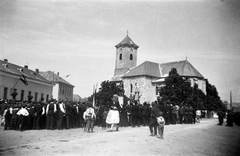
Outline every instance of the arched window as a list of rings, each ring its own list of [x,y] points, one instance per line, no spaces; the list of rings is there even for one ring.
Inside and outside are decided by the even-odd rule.
[[[134,85],[130,84],[130,93],[134,92],[133,91],[133,86]]]
[[[119,60],[122,60],[122,54],[119,55]]]
[[[134,55],[130,54],[130,60],[133,60],[133,56]]]

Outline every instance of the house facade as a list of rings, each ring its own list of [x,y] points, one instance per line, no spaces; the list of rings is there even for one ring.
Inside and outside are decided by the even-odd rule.
[[[41,101],[45,102],[49,100],[51,98],[52,94],[52,84],[46,79],[39,74],[39,68],[34,71],[30,69],[29,70],[27,65],[24,66],[24,67],[11,63],[6,59],[3,60],[0,60],[0,99],[12,100],[23,101],[32,101],[36,102]],[[25,79],[25,83],[23,83],[21,79]]]
[[[41,76],[50,81],[53,86],[52,98],[57,100],[59,101],[63,99],[67,100],[68,101],[73,101],[73,90],[74,86],[61,77],[60,78],[59,73],[55,73],[51,71],[47,71],[45,72],[40,72]]]
[[[110,80],[119,83],[123,83],[125,93],[124,94],[128,97],[133,97],[137,100],[140,100],[140,103],[147,102],[151,103],[157,99],[159,95],[159,91],[164,84],[165,79],[172,68],[177,69],[178,74],[183,77],[191,79],[192,86],[194,86],[194,83],[197,83],[199,88],[206,94],[206,83],[205,79],[191,64],[188,60],[179,61],[166,63],[158,63],[154,62],[146,61],[136,67],[137,59],[137,50],[139,47],[132,41],[128,35],[119,44],[115,46],[116,48],[116,56],[114,77]],[[119,65],[119,63],[125,61],[124,64]],[[122,51],[119,49],[124,49]],[[127,57],[120,57],[125,56]]]

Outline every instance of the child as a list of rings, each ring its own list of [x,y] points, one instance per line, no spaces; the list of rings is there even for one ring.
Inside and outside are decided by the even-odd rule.
[[[159,138],[163,139],[163,135],[165,122],[164,118],[162,116],[158,116],[160,117],[157,117],[157,120],[158,126],[157,126],[159,134]]]
[[[106,129],[106,120],[108,112],[109,111],[105,110],[102,115],[102,119],[101,123],[102,129]]]
[[[91,105],[90,103],[86,111],[84,112],[83,117],[86,122],[86,128],[88,133],[92,132],[93,134],[94,122],[96,118],[96,116],[94,110]]]

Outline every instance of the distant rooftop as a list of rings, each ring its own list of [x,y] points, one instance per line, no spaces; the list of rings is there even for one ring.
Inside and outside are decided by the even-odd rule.
[[[48,81],[58,83],[59,82],[67,84],[74,87],[74,86],[65,80],[61,77],[60,78],[59,74],[55,74],[55,73],[51,71],[47,71],[45,72],[39,72],[42,76],[48,80]]]
[[[20,76],[23,75],[28,79],[32,79],[40,81],[47,83],[51,83],[49,81],[40,75],[39,70],[40,69],[35,69],[35,71],[32,70],[27,67],[29,66],[25,65],[24,67],[11,63],[6,59],[2,60],[0,60],[0,71],[1,71],[12,74]]]

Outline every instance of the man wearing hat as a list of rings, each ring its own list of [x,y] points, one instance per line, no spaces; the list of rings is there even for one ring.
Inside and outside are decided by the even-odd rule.
[[[29,113],[26,108],[26,106],[27,105],[23,104],[22,103],[21,108],[17,113],[17,114],[19,117],[19,121],[20,131],[22,131],[26,129],[26,126],[27,118],[29,114]]]
[[[47,106],[46,110],[47,120],[47,129],[54,129],[54,113],[56,113],[56,105],[54,101],[50,102]]]

